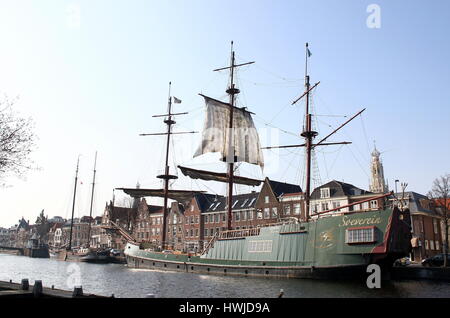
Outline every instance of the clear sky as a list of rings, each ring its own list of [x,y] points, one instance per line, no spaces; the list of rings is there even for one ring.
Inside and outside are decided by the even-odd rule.
[[[38,148],[32,155],[40,169],[28,173],[26,179],[7,178],[7,187],[0,188],[0,226],[12,226],[23,216],[33,222],[43,208],[48,216],[70,217],[76,160],[80,153],[80,171],[75,216],[88,215],[94,155],[98,150],[97,175],[94,214],[100,216],[115,187],[133,186],[138,182],[144,187],[157,187],[162,184],[154,177],[163,166],[164,141],[162,137],[138,137],[140,133],[165,131],[161,118],[150,117],[166,112],[169,80],[173,83],[172,94],[184,102],[175,105],[175,111],[190,111],[189,115],[177,118],[176,131],[200,130],[202,126],[203,104],[200,92],[216,98],[226,98],[227,73],[211,71],[229,64],[230,40],[234,40],[237,62],[256,61],[254,65],[243,67],[236,75],[241,92],[238,102],[256,113],[255,123],[260,132],[262,145],[299,143],[301,139],[283,131],[298,134],[301,130],[304,103],[292,107],[289,103],[303,92],[305,42],[309,42],[312,54],[309,67],[312,82],[322,81],[312,98],[317,127],[322,137],[347,119],[341,116],[350,116],[365,107],[366,111],[329,141],[352,141],[353,145],[328,147],[316,152],[321,183],[336,179],[367,189],[369,181],[369,163],[374,139],[382,155],[386,177],[392,189],[395,179],[409,183],[408,189],[426,194],[435,178],[449,172],[450,67],[450,1],[427,1],[299,1],[207,1],[185,0],[123,1],[29,1],[1,0],[0,5],[0,93],[20,97],[15,110],[34,119]],[[244,163],[239,173],[303,185],[303,149],[264,152],[266,167],[263,171]],[[179,136],[174,139],[175,151],[171,163],[218,170],[214,155],[191,158],[199,139],[198,135]],[[196,182],[181,177],[172,187],[204,190],[223,193],[224,186],[209,182]],[[367,19],[374,13],[367,7],[372,4],[378,5],[380,10],[379,28],[368,28]]]

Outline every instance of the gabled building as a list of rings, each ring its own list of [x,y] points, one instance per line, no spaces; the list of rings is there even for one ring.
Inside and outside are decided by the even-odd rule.
[[[169,249],[181,251],[184,250],[185,244],[185,225],[184,227],[185,222],[184,209],[183,205],[177,202],[172,202],[169,209],[167,217],[166,228],[167,234],[166,232],[167,248]]]
[[[260,225],[277,222],[284,218],[293,217],[300,219],[304,218],[304,199],[301,187],[297,185],[270,180],[269,178],[265,178],[264,182],[256,202],[256,214],[257,212],[256,224]]]
[[[110,204],[106,204],[104,212],[102,218],[102,225],[105,226],[117,225],[132,234],[137,212],[137,208],[130,207],[132,208],[114,206],[113,202],[108,203]],[[106,238],[101,240],[107,241],[107,246],[116,249],[123,250],[127,242],[127,240],[116,230],[108,229],[105,234]]]
[[[204,224],[202,221],[202,216],[205,211],[209,208],[216,198],[216,196],[211,194],[200,193],[193,196],[193,198],[188,202],[184,211],[184,229],[185,233],[184,240],[184,250],[188,252],[196,253],[202,250],[204,246]]]
[[[200,221],[203,223],[203,245],[207,242],[218,232],[227,230],[227,214],[228,212],[227,197],[216,195],[210,204],[202,213],[202,217]],[[246,229],[255,227],[258,223],[255,207],[259,193],[255,192],[245,194],[233,195],[232,206],[232,215],[231,226],[232,230]]]
[[[148,205],[144,197],[137,204],[137,212],[132,232],[131,232],[136,239],[140,243],[149,243],[146,245],[156,248],[161,246],[163,209],[163,207],[154,205]]]
[[[384,199],[371,200],[371,201],[347,207],[344,206],[357,202],[365,200],[378,195],[372,192],[361,189],[351,184],[350,184],[334,180],[314,189],[310,197],[310,216],[314,217],[315,214],[334,209],[337,210],[322,215],[332,215],[339,212],[365,211],[376,210],[384,206]]]

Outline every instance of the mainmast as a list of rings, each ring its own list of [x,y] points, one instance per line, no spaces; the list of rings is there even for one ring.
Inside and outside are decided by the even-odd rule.
[[[90,206],[90,215],[88,233],[88,242],[87,246],[89,247],[90,245],[91,237],[91,233],[92,215],[93,204],[94,190],[95,184],[96,170],[97,152],[96,150],[94,164],[93,177],[92,188]]]
[[[237,67],[254,63],[255,62],[249,62],[241,64],[235,65],[235,53],[233,49],[233,41],[231,41],[231,52],[230,65],[231,66],[213,70],[218,71],[226,69],[230,69],[230,85],[226,92],[229,96],[230,114],[228,129],[228,153],[225,159],[227,163],[228,167],[228,186],[227,209],[227,229],[231,231],[232,215],[232,201],[233,189],[234,167],[234,163],[236,160],[235,155],[234,144],[233,121],[233,113],[235,105],[235,95],[239,94],[240,90],[235,87],[234,78],[234,69]]]
[[[156,177],[164,180],[164,195],[162,229],[161,245],[162,249],[165,249],[167,245],[166,239],[167,231],[167,224],[168,208],[169,180],[177,179],[179,177],[170,174],[169,160],[170,142],[170,138],[172,134],[178,134],[195,133],[194,131],[188,132],[172,132],[172,126],[176,123],[173,119],[173,116],[178,115],[188,114],[187,112],[179,113],[172,113],[172,107],[171,86],[171,82],[169,82],[169,94],[168,99],[167,114],[159,115],[155,115],[151,117],[166,117],[164,122],[167,126],[167,133],[162,133],[140,134],[141,136],[158,135],[167,135],[166,143],[165,166],[164,170],[164,174],[159,175]],[[175,99],[173,100],[177,103],[181,103],[181,100]]]
[[[79,165],[79,157],[81,156],[78,156],[77,163],[76,172],[74,189],[73,200],[72,210],[71,219],[71,223],[69,240],[69,244],[67,248],[67,250],[71,250],[72,239],[73,227],[73,222],[75,206],[75,202],[77,185],[77,181]]]

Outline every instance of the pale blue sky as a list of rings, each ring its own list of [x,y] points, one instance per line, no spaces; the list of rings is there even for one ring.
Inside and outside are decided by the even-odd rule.
[[[162,165],[163,139],[159,137],[139,137],[138,133],[163,131],[165,126],[151,115],[164,113],[166,109],[168,81],[173,81],[172,93],[184,102],[175,106],[176,111],[190,111],[189,116],[179,117],[177,131],[201,129],[203,112],[200,92],[216,98],[224,98],[228,73],[214,73],[213,69],[228,65],[230,41],[234,40],[238,62],[257,61],[254,65],[243,68],[238,72],[239,102],[256,113],[255,122],[260,131],[262,143],[288,144],[300,142],[297,137],[275,130],[265,130],[264,122],[294,133],[300,132],[304,105],[288,106],[303,90],[304,62],[304,43],[310,42],[310,73],[312,82],[322,81],[312,98],[316,113],[322,115],[351,115],[366,107],[362,119],[358,118],[334,137],[332,141],[353,141],[351,146],[321,149],[317,154],[322,184],[336,178],[368,189],[370,153],[375,139],[382,154],[386,176],[392,189],[395,178],[409,183],[409,189],[426,194],[435,178],[448,172],[450,120],[449,59],[450,3],[446,1],[239,1],[26,1],[1,0],[0,5],[0,93],[20,97],[15,109],[35,120],[39,149],[32,155],[41,170],[28,173],[26,180],[8,178],[9,187],[0,189],[0,226],[12,226],[22,215],[33,222],[42,208],[50,216],[70,217],[74,173],[77,156],[81,153],[79,191],[76,216],[88,214],[94,153],[98,150],[98,177],[94,214],[99,216],[114,187],[134,186],[138,180],[143,187],[156,187],[161,183],[154,177]],[[302,184],[302,149],[265,153],[267,166],[264,172],[246,165],[239,172],[253,176],[266,175],[276,180]],[[175,140],[177,163],[213,169],[215,156],[191,159],[199,136],[177,136]],[[377,3],[381,10],[381,29],[367,28],[367,7]],[[323,137],[346,118],[319,116],[318,129]],[[223,193],[223,185],[192,182],[183,177],[173,186],[178,188],[205,187]]]

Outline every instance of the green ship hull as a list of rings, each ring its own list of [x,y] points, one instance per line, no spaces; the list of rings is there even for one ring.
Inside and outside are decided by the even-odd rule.
[[[255,231],[232,236],[219,235],[201,257],[184,254],[167,254],[141,249],[137,243],[128,243],[125,250],[128,267],[162,270],[170,270],[201,273],[233,275],[306,278],[355,278],[365,274],[368,264],[377,264],[388,270],[395,260],[407,255],[411,248],[410,242],[411,236],[409,221],[409,211],[401,211],[396,208],[369,212],[361,212],[320,218],[302,223],[288,223],[262,227]],[[365,230],[365,236],[356,240],[348,236],[350,231]],[[240,231],[231,231],[236,234]]]

